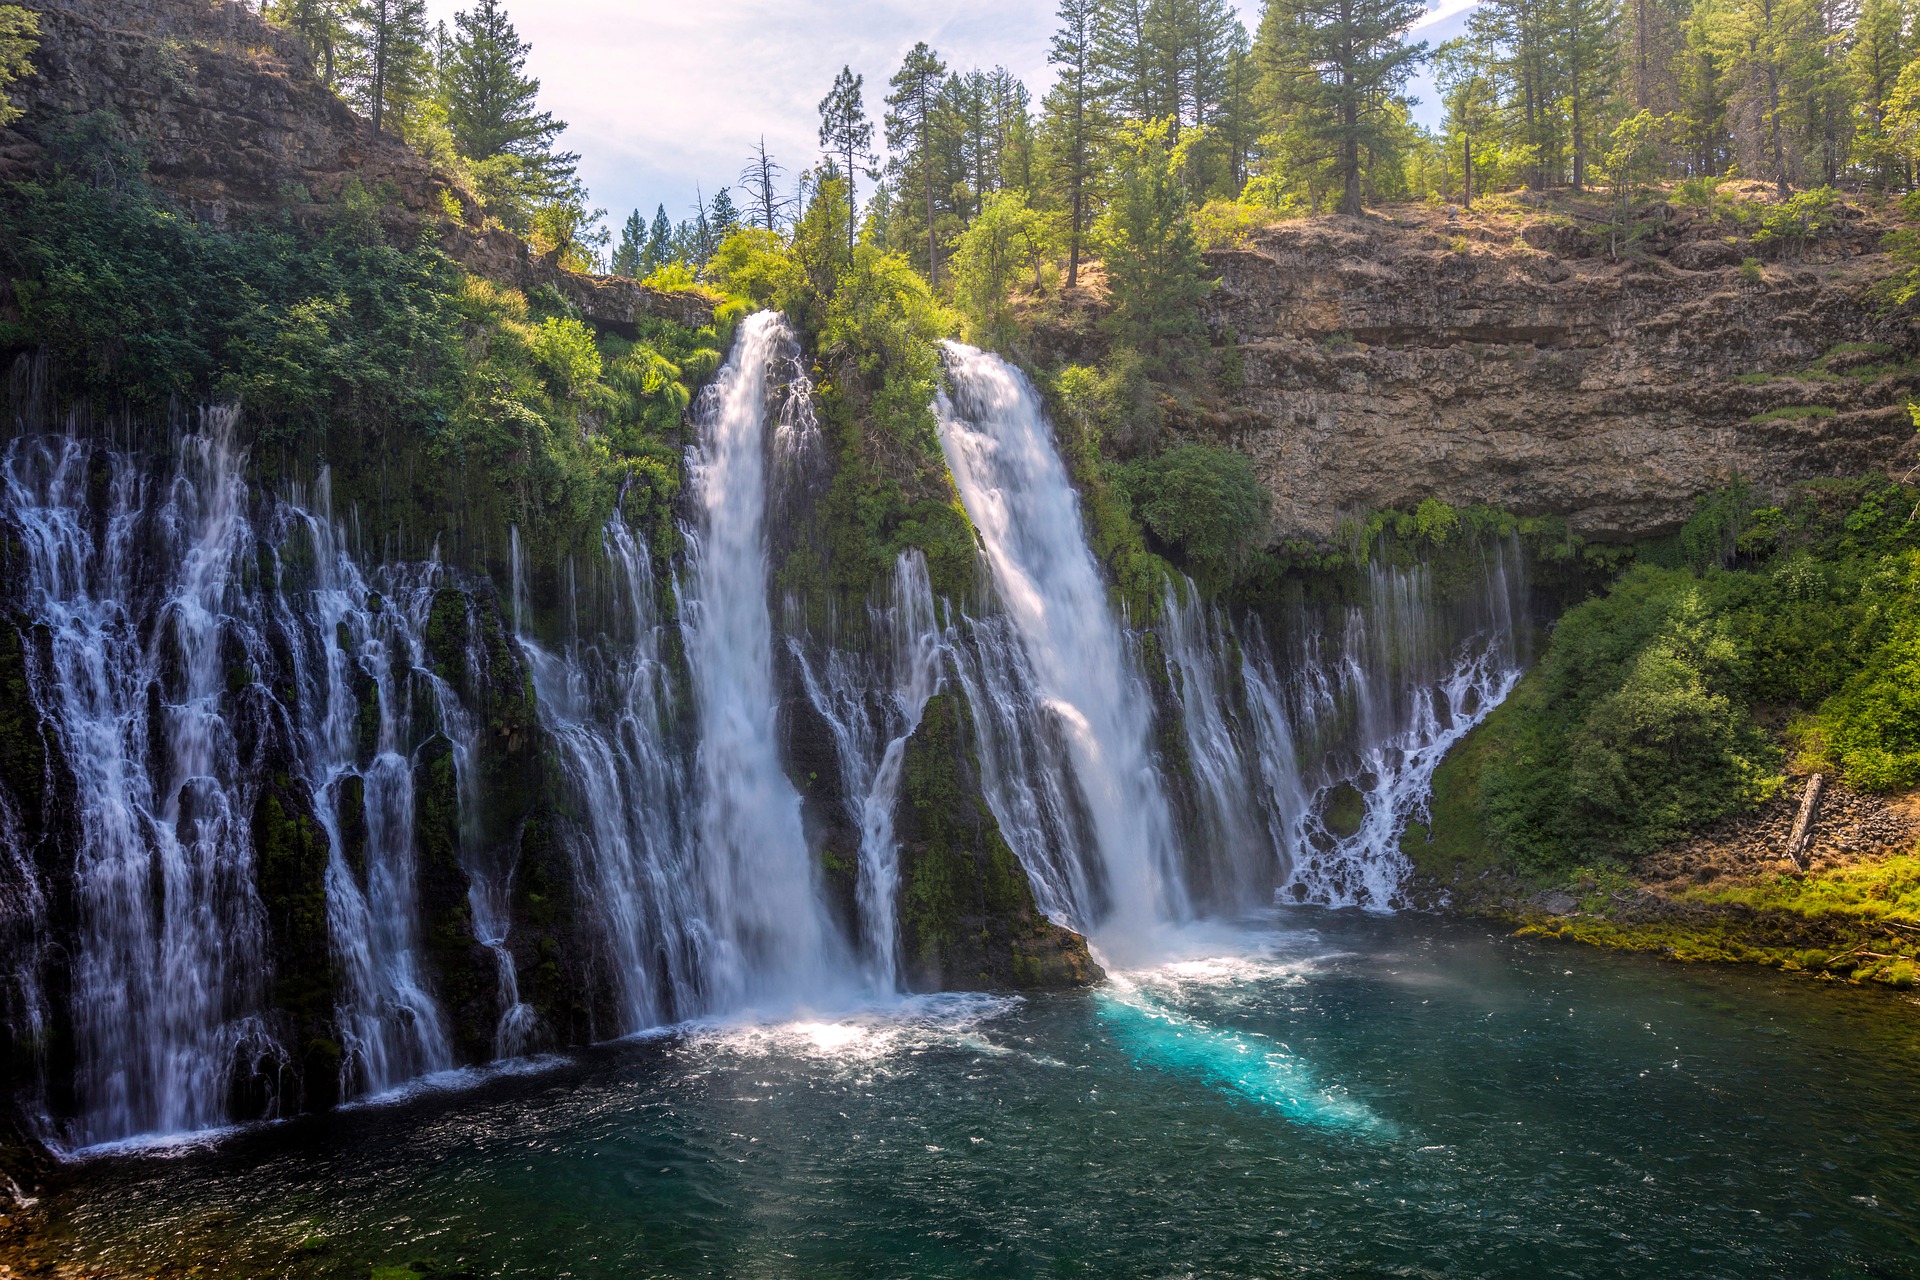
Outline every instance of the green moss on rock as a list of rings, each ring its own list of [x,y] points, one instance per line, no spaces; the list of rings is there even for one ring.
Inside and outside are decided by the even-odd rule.
[[[417,848],[416,883],[422,917],[424,952],[443,1006],[450,1014],[456,1050],[462,1062],[481,1062],[493,1057],[493,1034],[498,1015],[498,979],[494,959],[476,939],[470,903],[471,879],[461,859],[461,824],[460,801],[452,743],[443,735],[434,735],[416,753],[414,765],[415,825]]]
[[[251,828],[258,888],[266,912],[272,970],[269,1003],[292,1023],[292,1040],[299,1067],[298,1092],[306,1107],[326,1107],[337,1100],[342,1049],[332,1015],[338,1002],[338,981],[330,945],[326,884],[330,847],[328,835],[312,810],[307,792],[282,773],[263,784],[254,803]]]
[[[1084,938],[1047,920],[1037,908],[1026,873],[1004,838],[980,791],[970,715],[963,701],[943,692],[930,700],[906,749],[895,827],[901,843],[900,937],[909,985],[922,990],[1046,989],[1086,986],[1104,976],[1089,956]]]

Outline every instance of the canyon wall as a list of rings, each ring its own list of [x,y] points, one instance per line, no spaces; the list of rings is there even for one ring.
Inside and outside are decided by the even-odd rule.
[[[1654,205],[1646,237],[1616,259],[1601,236],[1560,219],[1442,213],[1301,220],[1256,233],[1246,249],[1207,255],[1221,282],[1206,306],[1216,342],[1237,341],[1245,380],[1213,430],[1252,455],[1275,498],[1274,538],[1324,539],[1343,518],[1372,508],[1409,507],[1428,497],[1566,517],[1574,533],[1596,540],[1628,540],[1673,531],[1692,511],[1694,497],[1738,475],[1768,493],[1805,478],[1912,466],[1914,430],[1904,404],[1920,377],[1903,367],[1915,341],[1909,326],[1880,317],[1866,291],[1890,272],[1880,221],[1843,204],[1834,228],[1789,257],[1682,208]],[[1827,357],[1840,344],[1881,344],[1881,348]]]
[[[651,290],[630,279],[588,275],[564,269],[510,232],[484,221],[477,198],[458,180],[392,136],[378,135],[324,84],[298,38],[228,0],[24,0],[40,16],[41,42],[34,55],[35,74],[18,85],[15,97],[26,113],[12,128],[0,129],[0,181],[24,179],[56,165],[87,168],[94,182],[124,182],[130,174],[99,170],[117,149],[124,169],[139,168],[196,219],[216,224],[266,213],[309,223],[333,218],[354,183],[379,195],[383,222],[402,240],[431,230],[449,255],[473,273],[519,288],[553,286],[592,323],[631,335],[639,319],[653,315],[695,328],[712,321],[712,303],[700,294]]]

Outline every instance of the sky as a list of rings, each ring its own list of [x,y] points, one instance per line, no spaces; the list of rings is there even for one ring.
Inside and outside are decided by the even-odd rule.
[[[582,155],[581,176],[615,228],[636,208],[649,218],[661,203],[675,222],[690,217],[697,189],[708,200],[720,185],[734,186],[748,155],[763,133],[770,153],[792,173],[817,161],[817,106],[842,64],[862,75],[879,145],[886,81],[915,42],[925,39],[953,69],[1004,65],[1026,83],[1037,102],[1053,79],[1045,55],[1054,24],[1054,0],[508,0],[507,8],[523,39],[533,45],[527,69],[542,81],[541,105],[569,124],[560,144]],[[1474,0],[1429,0],[1429,13],[1414,35],[1435,43],[1459,32]],[[1431,83],[1423,77],[1410,88],[1423,102],[1415,116],[1430,125],[1436,120]],[[430,18],[449,21],[468,0],[427,0]],[[1258,22],[1259,0],[1234,0],[1251,34]]]

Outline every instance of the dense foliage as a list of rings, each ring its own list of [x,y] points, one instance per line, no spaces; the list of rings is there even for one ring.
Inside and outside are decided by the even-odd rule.
[[[716,367],[722,337],[655,321],[638,342],[594,334],[552,291],[531,298],[465,274],[430,243],[394,243],[383,229],[375,194],[352,190],[338,216],[316,231],[285,223],[217,229],[184,218],[139,182],[102,188],[64,172],[45,181],[14,185],[0,204],[0,249],[20,319],[0,326],[0,346],[46,352],[70,395],[103,411],[134,410],[151,421],[175,406],[232,398],[243,404],[260,465],[304,476],[322,461],[334,466],[336,491],[361,503],[376,532],[426,541],[470,526],[478,539],[517,523],[536,546],[570,545],[591,537],[623,486],[630,515],[653,528],[663,550],[672,544],[668,504],[679,486],[678,430],[690,387]],[[476,544],[473,555],[499,554],[501,547]]]
[[[1641,854],[1752,803],[1778,787],[1788,751],[1862,789],[1920,785],[1920,594],[1920,528],[1912,521],[1917,493],[1896,483],[1828,481],[1805,485],[1784,508],[1756,507],[1740,488],[1705,498],[1694,521],[1666,546],[1652,548],[1603,595],[1571,610],[1559,621],[1538,667],[1478,734],[1473,752],[1479,814],[1502,853],[1524,872],[1541,873]]]

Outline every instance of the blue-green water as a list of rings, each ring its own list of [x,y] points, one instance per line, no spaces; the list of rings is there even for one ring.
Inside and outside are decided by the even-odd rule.
[[[1078,994],[1034,998],[940,997],[864,1013],[688,1031],[601,1049],[535,1073],[236,1135],[208,1148],[90,1162],[83,1187],[50,1206],[52,1238],[72,1257],[128,1275],[197,1267],[203,1276],[355,1277],[421,1257],[472,1275],[545,1277],[1920,1276],[1920,1008],[1889,993],[1837,990],[1762,972],[1685,967],[1565,946],[1508,941],[1482,928],[1427,919],[1295,914],[1247,931],[1188,939],[1184,959]]]

